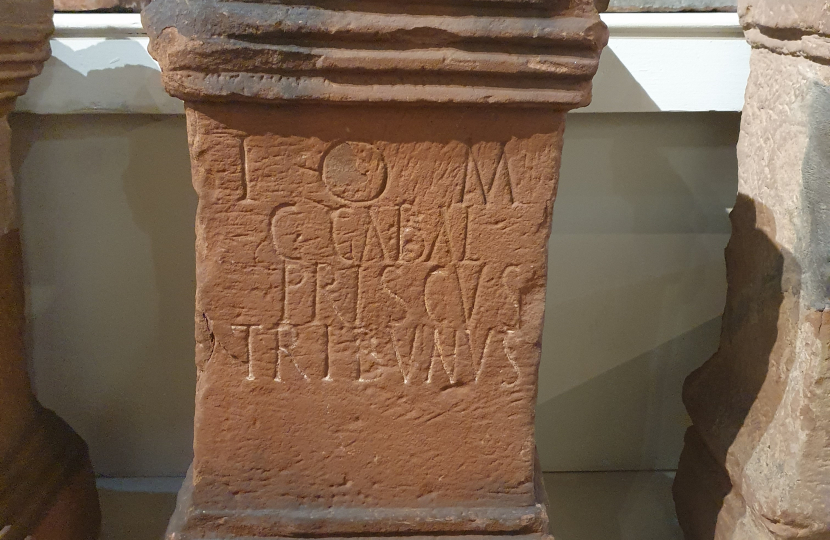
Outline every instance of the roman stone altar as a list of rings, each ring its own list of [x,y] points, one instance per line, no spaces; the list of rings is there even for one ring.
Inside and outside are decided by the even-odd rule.
[[[684,400],[695,425],[688,432],[674,489],[679,519],[689,540],[827,539],[830,535],[830,271],[830,29],[830,13],[820,0],[754,0],[742,2],[739,8],[745,33],[753,48],[738,153],[740,170],[738,199],[731,214],[733,233],[726,251],[729,290],[719,351],[685,381]]]
[[[547,535],[545,497],[535,456],[534,414],[546,278],[547,241],[557,181],[566,111],[589,103],[591,84],[608,33],[592,0],[475,0],[250,2],[155,0],[142,15],[168,91],[186,102],[193,182],[200,199],[197,215],[196,363],[198,372],[194,460],[169,529],[169,538],[315,537],[505,535],[538,538]]]
[[[4,0],[0,12],[0,537],[4,540],[22,540],[31,535],[37,540],[94,540],[98,534],[100,516],[94,478],[85,443],[63,420],[37,402],[30,387],[24,349],[24,298],[21,248],[10,159],[11,135],[7,117],[13,108],[15,98],[26,91],[29,79],[37,75],[50,55],[48,39],[53,30],[51,0]]]

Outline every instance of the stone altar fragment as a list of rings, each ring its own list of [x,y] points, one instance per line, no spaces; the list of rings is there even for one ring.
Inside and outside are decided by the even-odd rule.
[[[37,75],[50,54],[48,38],[53,31],[51,0],[4,0],[0,15],[0,537],[4,540],[22,540],[31,534],[35,540],[94,540],[98,534],[100,519],[95,481],[85,443],[65,422],[37,402],[29,385],[23,337],[24,321],[23,268],[10,157],[10,130],[7,119],[17,96],[25,93],[30,78]]]
[[[142,15],[168,91],[186,102],[194,186],[200,199],[197,215],[196,365],[198,370],[194,460],[167,535],[172,539],[204,538],[505,535],[539,539],[547,535],[545,498],[535,454],[534,413],[546,277],[546,247],[557,180],[566,110],[589,103],[591,81],[608,34],[592,1],[509,0],[389,2],[385,1],[280,3],[155,0]]]
[[[698,12],[721,11],[729,11],[734,12],[736,9],[736,0],[611,0],[608,9],[609,12]]]
[[[729,288],[719,351],[686,381],[683,397],[695,426],[688,430],[674,489],[678,515],[688,540],[719,539],[742,540],[825,539],[830,537],[830,361],[830,267],[830,130],[830,15],[824,2],[816,0],[753,0],[739,6],[744,31],[753,48],[738,153],[740,169],[738,198],[732,213],[733,234],[726,251]]]
[[[69,12],[98,11],[98,10],[113,11],[139,11],[148,4],[150,0],[54,0],[54,11]]]

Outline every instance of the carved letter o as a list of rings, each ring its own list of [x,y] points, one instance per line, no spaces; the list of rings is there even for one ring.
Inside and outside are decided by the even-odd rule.
[[[369,144],[360,142],[344,142],[332,147],[323,160],[322,173],[322,178],[331,193],[344,200],[355,202],[365,202],[375,199],[381,195],[386,186],[387,168],[380,150]]]

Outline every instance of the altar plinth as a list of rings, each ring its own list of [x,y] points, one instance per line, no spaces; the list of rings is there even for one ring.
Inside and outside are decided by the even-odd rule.
[[[505,0],[392,2],[375,0],[262,3],[156,0],[142,14],[168,91],[186,103],[194,188],[198,192],[196,334],[197,383],[194,460],[169,529],[169,538],[476,536],[546,537],[545,497],[535,452],[534,415],[546,278],[547,244],[567,110],[589,103],[591,81],[608,34],[592,1]]]
[[[694,424],[689,430],[674,487],[678,516],[688,540],[769,540],[830,538],[830,340],[830,129],[830,13],[825,2],[816,0],[757,0],[738,2],[746,37],[753,47],[739,143],[739,193],[731,216],[733,231],[726,253],[728,291],[719,351],[687,379],[683,398]]]
[[[100,514],[94,476],[85,443],[63,420],[37,402],[30,386],[24,345],[25,307],[22,255],[14,186],[10,163],[11,133],[7,119],[17,97],[27,90],[29,79],[39,74],[50,53],[48,38],[53,30],[51,0],[4,0],[0,12],[0,537],[4,540],[22,540],[29,537],[39,540],[96,540],[100,526]]]

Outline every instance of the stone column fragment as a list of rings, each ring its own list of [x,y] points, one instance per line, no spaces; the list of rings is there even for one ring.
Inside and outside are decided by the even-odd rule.
[[[151,1],[149,0],[54,0],[54,5],[55,11],[67,12],[102,11],[113,11],[117,12],[130,11],[138,12]]]
[[[740,172],[738,197],[731,215],[733,234],[726,251],[728,292],[719,351],[686,381],[683,397],[694,424],[688,431],[674,488],[679,519],[689,540],[830,539],[830,283],[830,38],[830,13],[824,0],[753,0],[739,6],[743,28],[753,49],[738,151]]]
[[[608,9],[609,12],[689,12],[736,11],[736,0],[611,0]]]
[[[198,191],[196,334],[197,383],[194,460],[168,533],[174,539],[208,538],[504,535],[537,538],[547,535],[547,520],[534,443],[534,414],[546,277],[546,247],[560,160],[565,111],[589,102],[591,81],[608,34],[591,0],[379,1],[262,3],[156,0],[142,14],[168,91],[186,102],[194,188]]]
[[[7,119],[17,96],[25,93],[30,78],[37,75],[50,54],[48,37],[53,32],[51,0],[4,0],[0,12],[0,537],[4,540],[22,540],[30,535],[36,540],[92,540],[97,538],[100,518],[94,478],[84,442],[67,424],[36,401],[30,387],[24,351],[24,303],[22,261],[13,181],[10,164],[10,130]]]

